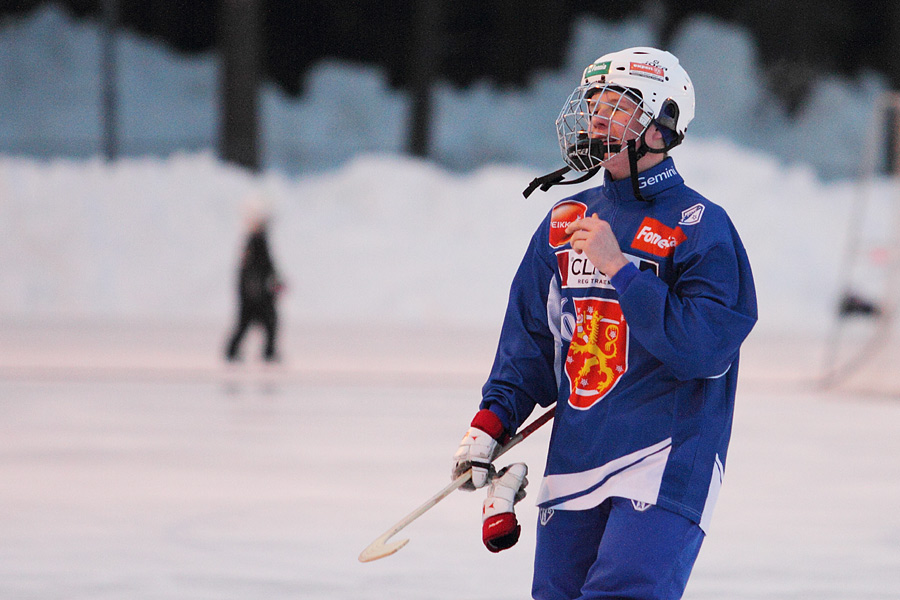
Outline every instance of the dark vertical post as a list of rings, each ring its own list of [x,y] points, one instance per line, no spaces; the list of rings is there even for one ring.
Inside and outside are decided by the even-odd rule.
[[[645,0],[641,5],[642,16],[649,24],[655,39],[654,44],[658,47],[666,50],[671,42],[671,37],[674,32],[670,26],[669,12],[665,3],[663,0]]]
[[[896,151],[898,140],[897,130],[898,126],[897,115],[897,107],[890,99],[884,102],[884,109],[882,115],[877,115],[883,119],[883,131],[885,132],[884,149],[880,167],[875,171],[891,176],[895,176],[898,158]]]
[[[102,152],[106,160],[110,161],[115,159],[118,154],[118,139],[117,120],[118,108],[116,50],[116,39],[118,24],[118,0],[101,0],[103,24],[101,43],[101,108],[102,130]]]
[[[221,57],[220,94],[220,156],[225,160],[255,170],[259,169],[260,159],[258,145],[258,90],[261,59],[260,45],[261,31],[261,13],[258,0],[223,0],[222,4],[219,33]]]
[[[432,110],[432,86],[440,66],[440,50],[442,43],[442,0],[418,0],[415,5],[413,43],[411,58],[410,82],[411,86],[412,104],[409,123],[408,152],[414,156],[425,157],[430,153]]]

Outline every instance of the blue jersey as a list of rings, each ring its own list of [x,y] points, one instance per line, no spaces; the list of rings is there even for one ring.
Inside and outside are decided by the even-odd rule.
[[[722,480],[732,425],[740,346],[757,320],[756,298],[750,265],[740,238],[724,210],[685,185],[671,158],[638,175],[642,200],[635,197],[630,179],[611,181],[557,203],[537,229],[513,281],[494,366],[483,390],[482,407],[496,412],[510,432],[518,428],[537,406],[557,405],[544,476],[537,502],[544,509],[583,510],[595,507],[609,497],[622,497],[672,510],[706,527]],[[595,214],[609,223],[629,263],[610,279],[596,269],[585,254],[574,251],[564,230],[574,219]]]

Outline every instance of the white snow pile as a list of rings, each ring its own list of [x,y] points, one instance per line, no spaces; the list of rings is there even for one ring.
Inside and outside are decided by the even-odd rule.
[[[564,187],[523,199],[520,192],[536,173],[523,168],[492,166],[464,175],[447,173],[427,163],[387,156],[360,156],[341,169],[326,174],[291,178],[272,172],[255,177],[220,163],[207,153],[106,163],[0,158],[0,316],[17,319],[112,318],[124,319],[221,320],[229,317],[233,305],[235,270],[248,216],[264,210],[272,217],[271,240],[274,256],[289,286],[283,304],[286,314],[301,321],[388,322],[429,325],[462,324],[476,326],[498,323],[504,309],[509,284],[533,230],[554,201],[571,192]],[[856,186],[848,182],[822,183],[807,169],[782,167],[776,161],[723,142],[691,141],[672,155],[689,184],[727,209],[741,233],[754,267],[760,302],[761,326],[800,332],[818,329],[831,313],[839,285],[837,266],[841,259]]]

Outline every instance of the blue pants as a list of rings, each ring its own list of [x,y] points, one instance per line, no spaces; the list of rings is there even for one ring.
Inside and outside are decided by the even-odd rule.
[[[642,505],[623,498],[609,498],[596,508],[580,511],[540,509],[537,531],[535,561],[532,594],[535,600],[582,600],[595,599],[676,600],[681,598],[704,537],[699,526],[683,516],[655,506]]]

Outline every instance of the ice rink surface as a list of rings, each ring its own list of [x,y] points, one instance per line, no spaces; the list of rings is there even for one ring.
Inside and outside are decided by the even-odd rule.
[[[412,539],[398,554],[366,565],[356,561],[361,549],[448,483],[450,458],[474,411],[493,353],[495,331],[340,330],[313,325],[289,332],[281,365],[267,368],[255,362],[259,339],[247,339],[245,363],[228,368],[219,361],[225,330],[167,325],[17,325],[3,324],[0,352],[0,599],[260,599],[399,600],[448,599],[511,600],[529,597],[536,510],[532,503],[550,430],[538,432],[500,461],[526,461],[532,470],[531,496],[518,506],[523,536],[517,547],[495,556],[480,544],[480,493],[454,493],[396,537]],[[821,349],[819,340],[751,338],[745,348],[732,443],[718,508],[685,597],[695,599],[884,599],[900,597],[900,397],[817,390],[812,378]]]

